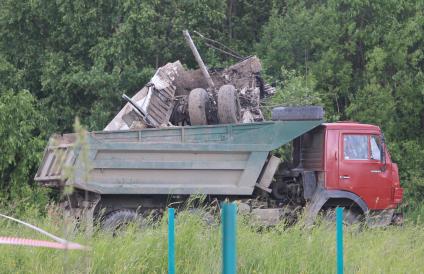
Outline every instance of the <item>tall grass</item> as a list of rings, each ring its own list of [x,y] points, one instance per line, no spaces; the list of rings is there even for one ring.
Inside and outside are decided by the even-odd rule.
[[[63,219],[58,215],[51,214],[47,217],[28,221],[58,235],[65,235],[70,240],[90,246],[90,251],[65,251],[49,249],[0,245],[0,272],[5,273],[167,273],[167,227],[165,218],[156,226],[139,229],[132,226],[116,237],[101,231],[96,232],[90,239],[80,232],[64,231]],[[264,229],[259,232],[247,221],[240,217],[238,221],[238,273],[336,273],[335,229],[333,224],[323,224],[307,230],[300,225],[287,228],[280,226],[270,229]],[[391,227],[383,229],[361,229],[357,227],[350,227],[345,229],[345,273],[422,273],[424,269],[424,231],[421,226],[409,224],[402,227]],[[221,230],[219,224],[207,225],[196,214],[180,213],[176,221],[176,273],[221,273]],[[43,237],[25,228],[2,220],[0,224],[0,236],[16,236],[43,239]]]

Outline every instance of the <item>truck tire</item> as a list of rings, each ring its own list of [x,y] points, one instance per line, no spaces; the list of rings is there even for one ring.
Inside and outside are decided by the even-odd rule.
[[[208,94],[207,93],[204,89],[200,88],[196,88],[191,91],[188,98],[188,109],[190,121],[191,125],[207,125],[208,98]]]
[[[237,91],[233,85],[224,85],[220,87],[218,93],[218,97],[217,101],[218,107],[218,117],[220,124],[238,123],[240,121],[241,113],[239,100]]]
[[[272,110],[272,120],[277,121],[281,121],[302,120],[322,120],[324,116],[324,109],[320,106],[305,106],[303,107],[277,107]]]
[[[110,213],[106,215],[101,225],[102,229],[106,231],[115,233],[121,229],[124,228],[131,223],[136,223],[141,225],[141,217],[135,210],[129,209],[121,209]]]
[[[272,189],[271,195],[276,199],[278,200],[282,200],[287,197],[287,188],[285,183],[283,182],[273,182],[272,185],[271,189]]]

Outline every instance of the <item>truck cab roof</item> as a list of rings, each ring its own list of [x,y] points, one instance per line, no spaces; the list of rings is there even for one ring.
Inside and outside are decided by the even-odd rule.
[[[351,121],[340,121],[342,122],[328,123],[323,123],[323,127],[324,126],[328,129],[336,129],[341,130],[345,129],[360,130],[369,130],[380,131],[380,129],[378,126],[369,124],[365,124],[357,122]]]

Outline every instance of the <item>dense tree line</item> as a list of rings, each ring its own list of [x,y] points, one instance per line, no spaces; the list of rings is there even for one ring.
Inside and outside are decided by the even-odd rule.
[[[23,1],[2,0],[0,7],[0,196],[3,201],[30,196],[32,202],[42,196],[33,185],[32,178],[48,136],[54,132],[69,132],[77,115],[90,130],[100,130],[122,106],[121,93],[132,94],[144,85],[157,67],[178,59],[194,68],[195,63],[181,33],[183,29],[195,30],[229,46],[245,56],[256,54],[262,59],[266,77],[277,84],[278,94],[268,104],[324,104],[328,121],[353,120],[378,124],[383,128],[395,161],[400,164],[402,181],[408,192],[408,203],[414,205],[424,199],[424,76],[424,5],[422,1],[350,1],[338,0],[321,1],[209,0],[127,0]],[[199,37],[193,36],[208,66],[222,66],[235,61],[207,47]]]

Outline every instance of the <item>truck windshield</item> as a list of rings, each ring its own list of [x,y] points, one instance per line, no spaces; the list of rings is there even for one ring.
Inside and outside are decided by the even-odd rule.
[[[366,135],[344,135],[344,159],[349,160],[367,160],[368,158],[368,136]]]

